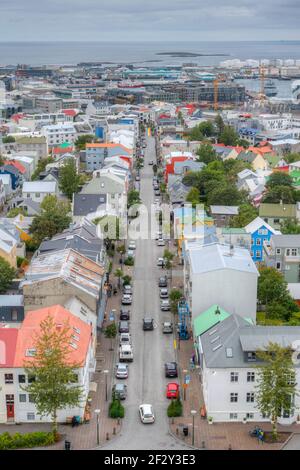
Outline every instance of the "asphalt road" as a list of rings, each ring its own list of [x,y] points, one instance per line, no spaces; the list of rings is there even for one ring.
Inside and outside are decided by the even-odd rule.
[[[120,435],[111,441],[104,449],[119,450],[136,450],[187,449],[187,447],[176,440],[169,434],[166,410],[169,402],[165,397],[165,391],[168,380],[164,377],[164,362],[175,360],[175,352],[173,348],[173,335],[163,335],[161,325],[162,321],[171,319],[171,312],[160,312],[159,299],[158,277],[162,272],[161,268],[156,267],[156,259],[163,253],[164,247],[156,247],[156,241],[150,239],[144,240],[137,240],[136,245],[136,250],[133,286],[133,302],[131,309],[130,331],[132,336],[134,355],[134,362],[129,364],[129,377],[126,381],[128,389],[128,396],[124,404],[126,412]],[[140,194],[143,203],[148,206],[154,201],[154,194],[152,185],[153,169],[147,164],[151,160],[155,160],[155,142],[153,137],[147,137],[147,147],[145,153],[145,165],[141,172]],[[154,424],[142,424],[139,418],[138,406],[143,403],[147,403],[153,405],[156,420]],[[142,320],[144,316],[150,316],[155,320],[156,328],[152,331],[142,331]]]

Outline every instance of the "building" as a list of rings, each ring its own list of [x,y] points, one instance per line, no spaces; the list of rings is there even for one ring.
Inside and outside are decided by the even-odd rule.
[[[89,392],[91,375],[95,370],[95,359],[93,345],[92,327],[72,314],[60,305],[54,305],[50,307],[28,312],[20,328],[0,328],[0,343],[2,350],[0,365],[0,423],[31,423],[52,422],[51,416],[40,416],[29,394],[23,388],[30,380],[26,373],[25,366],[27,361],[34,360],[35,350],[35,343],[34,336],[39,334],[41,322],[50,315],[53,319],[58,328],[67,322],[72,332],[73,342],[70,343],[70,353],[69,357],[72,363],[80,364],[76,372],[77,383],[82,389],[82,400],[78,406],[66,408],[58,411],[58,422],[65,423],[74,416],[78,416],[83,420],[85,416],[86,405]]]
[[[256,367],[261,363],[257,355],[258,350],[266,350],[270,342],[276,343],[282,346],[290,346],[293,351],[299,343],[300,335],[300,327],[278,326],[255,326],[249,319],[230,313],[218,306],[214,305],[194,319],[194,333],[197,353],[200,366],[203,394],[207,416],[214,422],[241,422],[245,421],[266,422],[271,420],[262,415],[256,405],[255,396],[258,374]],[[297,395],[293,398],[295,405],[291,416],[286,410],[282,410],[279,424],[291,424],[297,420],[300,397]],[[299,365],[296,364],[296,381],[299,393],[299,380],[300,376]]]
[[[277,203],[279,204],[271,203],[261,203],[259,209],[259,216],[266,222],[275,229],[280,229],[282,223],[286,221],[291,220],[297,218],[297,208],[296,204],[289,204]]]
[[[46,137],[42,136],[17,136],[15,144],[16,151],[21,152],[26,151],[30,152],[32,151],[37,152],[38,159],[47,158],[48,154],[48,146]]]
[[[269,267],[275,268],[282,273],[288,283],[300,283],[300,235],[282,235],[277,234],[272,236],[269,241],[265,241],[263,245],[265,264]]]
[[[265,242],[268,243],[271,238],[274,234],[281,233],[274,229],[261,218],[257,217],[245,227],[245,231],[251,235],[251,256],[254,262],[262,262],[264,258],[264,250],[263,246]]]
[[[251,234],[246,232],[245,228],[234,228],[225,227],[217,229],[217,233],[218,239],[221,244],[225,244],[230,245],[246,248],[250,251],[251,247]]]
[[[228,227],[233,217],[238,215],[239,213],[239,206],[221,206],[211,205],[210,208],[211,215],[213,219],[216,226],[219,227]]]
[[[248,250],[240,247],[232,247],[215,243],[215,244],[191,247],[185,250],[184,271],[184,292],[193,318],[203,312],[215,303],[225,310],[233,312],[244,317],[252,318],[255,323],[256,315],[257,293],[257,284],[259,274]]]
[[[124,156],[131,157],[133,151],[123,146],[122,144],[112,143],[92,143],[90,144],[86,144],[86,171],[92,171],[100,169],[104,166],[104,161],[109,157],[120,156]]]
[[[58,193],[57,183],[54,181],[33,181],[29,182],[24,182],[22,190],[22,196],[26,202],[27,198],[35,202],[40,203],[44,200],[45,197],[51,195],[56,196]]]
[[[17,323],[21,323],[24,319],[24,300],[23,295],[0,295],[0,322],[2,323],[16,325]]]
[[[13,165],[9,164],[6,164],[0,167],[0,175],[10,175],[11,179],[11,186],[13,191],[15,191],[20,185],[22,181],[22,176],[18,169]]]
[[[3,191],[5,196],[4,201],[11,195],[12,191],[12,179],[10,174],[2,174],[0,173],[1,186],[2,188],[1,193],[2,197],[1,198],[2,202],[1,204],[3,208]]]
[[[7,175],[1,175],[0,178],[0,210],[2,210],[4,206],[6,199],[6,192],[4,183],[3,178],[5,176],[9,176]]]
[[[60,144],[67,142],[70,144],[74,143],[77,137],[77,134],[73,123],[61,123],[53,125],[45,126],[41,129],[42,136],[43,135],[46,137],[48,146],[51,148]]]

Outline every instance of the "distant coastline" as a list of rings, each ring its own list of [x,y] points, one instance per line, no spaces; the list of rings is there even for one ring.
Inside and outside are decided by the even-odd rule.
[[[204,54],[200,53],[184,52],[159,52],[155,55],[174,57],[174,58],[193,57],[216,57],[220,56],[225,57],[229,56],[231,54],[220,53]]]

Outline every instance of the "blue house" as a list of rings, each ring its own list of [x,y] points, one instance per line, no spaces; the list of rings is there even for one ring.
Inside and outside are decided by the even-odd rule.
[[[280,232],[274,229],[261,218],[259,216],[255,219],[245,227],[245,231],[251,234],[251,256],[254,262],[263,262],[263,252],[264,254],[263,246],[264,241],[270,241],[271,237],[275,234],[280,234]]]
[[[0,167],[0,174],[9,174],[11,177],[12,185],[12,189],[15,190],[20,186],[21,180],[21,175],[19,171],[12,165],[7,164]]]

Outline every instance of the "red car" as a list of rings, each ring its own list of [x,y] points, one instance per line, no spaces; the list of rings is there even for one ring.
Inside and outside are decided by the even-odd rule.
[[[175,383],[169,383],[167,386],[166,393],[166,397],[172,399],[170,398],[175,398],[175,399],[179,397],[179,384]]]

